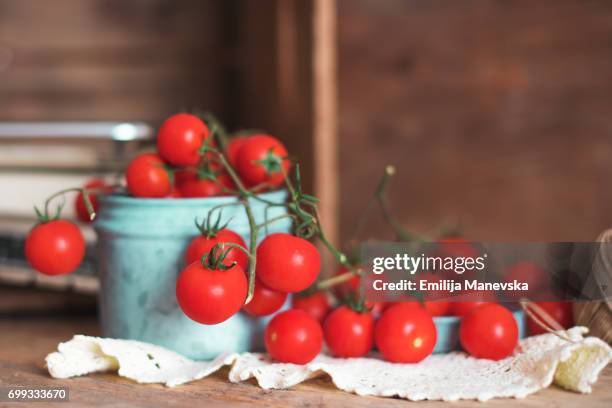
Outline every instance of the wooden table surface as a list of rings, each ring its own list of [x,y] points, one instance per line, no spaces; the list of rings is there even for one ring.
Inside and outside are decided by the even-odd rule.
[[[193,383],[170,389],[159,385],[141,385],[113,374],[97,374],[66,380],[51,379],[44,367],[44,356],[56,349],[58,343],[69,339],[76,333],[92,335],[98,335],[97,320],[91,316],[32,316],[0,317],[0,386],[14,385],[25,386],[68,386],[70,402],[55,403],[57,407],[76,406],[198,406],[235,405],[280,406],[301,406],[404,407],[415,403],[398,399],[355,396],[335,389],[330,380],[324,377],[308,381],[289,390],[263,391],[252,380],[241,384],[233,384],[227,381],[227,369]],[[612,365],[603,372],[591,395],[581,395],[564,391],[553,386],[523,400],[503,399],[488,401],[485,406],[514,406],[521,404],[532,407],[568,406],[595,407],[612,407]],[[482,403],[471,401],[463,401],[454,403],[434,402],[420,402],[424,407],[484,407]],[[4,406],[26,406],[20,403],[11,403]],[[34,406],[50,406],[54,404],[38,403]]]

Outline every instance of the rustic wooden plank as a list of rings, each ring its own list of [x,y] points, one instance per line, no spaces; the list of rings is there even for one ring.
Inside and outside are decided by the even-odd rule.
[[[337,5],[335,0],[315,0],[313,6],[313,112],[313,155],[316,167],[314,185],[315,193],[321,201],[320,212],[327,236],[332,243],[338,244],[338,194],[339,186],[337,118],[338,113],[337,100],[337,39],[336,35],[337,27],[336,9]]]

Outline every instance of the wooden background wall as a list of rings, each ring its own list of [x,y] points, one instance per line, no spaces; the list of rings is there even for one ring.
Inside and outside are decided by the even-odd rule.
[[[468,236],[475,239],[524,240],[588,240],[612,223],[612,191],[608,180],[612,172],[612,2],[585,0],[502,1],[498,0],[338,0],[341,233],[344,240],[386,163],[395,164],[400,171],[390,189],[392,206],[401,220],[416,231],[429,231],[445,223],[460,223]],[[308,2],[297,0],[53,0],[0,0],[0,120],[39,119],[140,119],[156,121],[182,107],[201,106],[215,111],[233,127],[262,127],[278,134],[312,172],[310,61],[304,54],[310,44]],[[378,220],[369,226],[375,236],[386,236]]]
[[[179,3],[165,0],[57,0],[49,1],[27,0],[0,0],[0,60],[0,106],[1,119],[131,119],[156,120],[182,107],[209,106],[223,112],[224,70],[234,62],[233,49],[223,36],[220,3],[215,1],[183,0]]]
[[[460,223],[468,236],[477,240],[592,240],[603,229],[612,225],[612,2],[568,0],[517,1],[389,0],[339,0],[339,82],[342,233],[346,237],[361,208],[354,204],[372,190],[386,162],[397,165],[399,172],[390,190],[392,206],[405,225],[424,233],[444,223]],[[385,237],[378,219],[369,226]]]

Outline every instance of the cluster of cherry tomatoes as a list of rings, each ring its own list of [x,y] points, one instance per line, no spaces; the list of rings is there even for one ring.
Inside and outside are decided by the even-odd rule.
[[[234,182],[216,156],[202,152],[206,148],[220,148],[207,124],[195,115],[181,113],[170,117],[160,127],[157,137],[157,154],[143,154],[132,160],[127,169],[126,176],[128,190],[134,197],[160,198],[167,197],[176,198],[183,197],[188,198],[227,195],[235,191]],[[230,165],[235,168],[244,186],[248,188],[277,188],[282,184],[290,165],[284,145],[274,137],[266,134],[252,134],[232,138],[225,148],[225,155]]]
[[[360,277],[356,275],[333,290],[339,302],[333,311],[329,293],[313,289],[321,268],[320,255],[316,247],[306,239],[289,234],[279,233],[267,235],[256,248],[248,249],[242,237],[233,230],[217,226],[200,227],[202,234],[191,241],[185,252],[186,267],[180,273],[176,283],[176,299],[183,312],[194,321],[204,324],[219,324],[242,310],[255,317],[267,316],[277,312],[285,305],[288,295],[293,294],[290,309],[279,313],[270,320],[265,332],[265,346],[271,357],[281,362],[304,364],[316,358],[325,343],[331,355],[344,358],[365,356],[376,347],[387,361],[402,363],[417,363],[433,352],[437,338],[434,316],[453,315],[461,318],[459,334],[461,345],[469,353],[478,358],[501,359],[512,353],[518,341],[518,328],[512,312],[492,301],[373,303],[358,301]],[[135,197],[152,198],[206,197],[232,194],[245,189],[261,191],[280,187],[287,177],[289,163],[287,150],[275,137],[263,134],[236,137],[221,147],[206,123],[194,115],[178,114],[167,119],[160,127],[157,138],[157,153],[140,154],[130,162],[125,174],[128,192]],[[26,257],[33,267],[44,274],[55,275],[70,273],[78,267],[84,257],[85,243],[80,230],[74,223],[49,214],[46,207],[39,215],[40,222],[31,231],[26,240]],[[114,189],[100,180],[93,180],[85,186],[92,194],[80,192],[76,200],[76,210],[80,220],[89,221],[98,204],[97,192],[104,193]],[[542,307],[565,325],[569,325],[567,307],[560,302],[545,302]],[[256,278],[250,302],[248,270],[253,264]],[[537,334],[539,327],[530,322],[530,328]],[[339,274],[347,273],[347,269],[339,269]]]
[[[274,313],[282,307],[286,300],[288,294],[303,291],[312,285],[318,277],[321,266],[320,254],[315,246],[307,240],[289,234],[281,233],[272,234],[263,239],[256,249],[256,280],[252,300],[245,305],[248,289],[247,272],[248,256],[239,248],[244,248],[245,244],[241,236],[226,228],[198,237],[190,243],[186,253],[187,266],[179,275],[176,286],[176,297],[179,305],[185,314],[193,320],[203,324],[219,324],[243,309],[252,316],[264,316]],[[236,246],[220,250],[218,254],[214,254],[213,248],[228,244]],[[216,266],[209,259],[222,257],[221,266]]]
[[[218,144],[206,123],[195,115],[181,113],[169,117],[160,127],[157,137],[157,153],[148,153],[137,156],[129,164],[125,173],[128,191],[133,197],[150,198],[185,198],[227,195],[235,193],[235,185],[215,156],[201,153],[205,146],[214,147]],[[61,275],[70,273],[77,269],[85,256],[85,240],[78,226],[69,220],[59,218],[61,214],[50,215],[46,206],[43,212],[38,212],[39,223],[30,231],[25,243],[26,258],[34,269],[46,275]],[[280,187],[290,164],[287,155],[287,150],[279,140],[267,134],[251,134],[233,138],[225,147],[224,152],[231,166],[235,168],[245,188],[257,188],[261,191]],[[99,205],[97,194],[112,192],[114,188],[101,179],[93,179],[83,187],[88,190],[89,206],[82,191],[76,196],[75,209],[79,221],[90,222]]]

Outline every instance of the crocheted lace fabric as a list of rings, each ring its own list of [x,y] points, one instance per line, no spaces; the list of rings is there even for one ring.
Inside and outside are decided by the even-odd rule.
[[[141,383],[161,383],[171,387],[206,377],[225,365],[232,365],[228,381],[239,382],[254,377],[261,388],[268,389],[285,389],[319,375],[328,374],[339,389],[361,395],[405,398],[411,400],[445,400],[474,399],[482,401],[503,397],[523,398],[554,383],[568,390],[583,393],[589,393],[600,372],[612,359],[612,350],[608,344],[595,337],[582,337],[588,330],[581,326],[560,333],[572,341],[562,339],[552,334],[546,334],[525,339],[520,342],[513,356],[497,361],[473,358],[462,352],[432,355],[418,364],[396,364],[387,362],[374,355],[367,358],[339,359],[322,354],[307,365],[282,364],[271,361],[264,355],[256,353],[224,354],[211,361],[193,361],[161,347],[136,341],[99,338],[78,335],[68,342],[58,344],[58,351],[48,355],[46,361],[49,372],[54,378],[67,378],[96,372],[115,371],[120,375]]]

